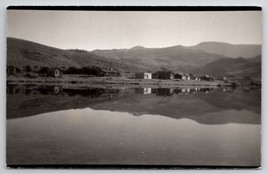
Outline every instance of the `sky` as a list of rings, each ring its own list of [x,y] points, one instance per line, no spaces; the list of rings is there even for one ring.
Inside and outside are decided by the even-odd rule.
[[[193,12],[170,12],[164,11],[160,12],[146,11],[91,11],[76,11],[22,10],[7,10],[7,24],[6,33],[8,37],[13,37],[27,40],[58,48],[67,49],[80,49],[89,50],[99,49],[130,48],[136,46],[142,46],[150,48],[158,48],[179,45],[190,46],[195,45],[201,42],[209,41],[224,42],[235,44],[262,44],[262,20],[260,11],[243,11]]]

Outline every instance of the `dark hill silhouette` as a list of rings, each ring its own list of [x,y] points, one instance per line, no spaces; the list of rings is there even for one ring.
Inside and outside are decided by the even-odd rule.
[[[39,66],[56,67],[54,66],[63,67],[67,67],[74,66],[78,67],[91,66],[97,66],[107,68],[111,66],[114,70],[123,71],[131,71],[135,72],[140,70],[139,68],[132,65],[128,65],[117,60],[112,58],[104,57],[99,56],[87,51],[83,50],[65,50],[51,47],[32,42],[14,38],[7,38],[7,65],[14,65],[18,67],[28,65],[35,66],[35,65]]]

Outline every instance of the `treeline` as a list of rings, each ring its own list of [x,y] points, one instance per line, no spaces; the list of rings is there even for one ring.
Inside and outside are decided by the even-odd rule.
[[[99,73],[101,70],[102,69],[96,66],[88,66],[86,67],[79,67],[81,68],[75,67],[70,67],[66,69],[63,70],[63,73],[66,74],[84,74],[91,75],[95,75],[99,74]]]
[[[94,76],[124,76],[128,73],[129,74],[130,72],[123,72],[112,70],[111,66],[109,69],[101,67],[95,66],[75,67],[74,66],[70,67],[47,67],[33,66],[27,65],[23,67],[19,67],[11,65],[10,64],[7,68],[7,75],[19,76],[28,77],[47,77],[49,76],[60,77],[64,74],[70,75],[73,74],[83,75]]]

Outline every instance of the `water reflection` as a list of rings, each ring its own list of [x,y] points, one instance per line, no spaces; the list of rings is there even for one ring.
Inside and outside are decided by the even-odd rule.
[[[174,88],[152,87],[132,87],[100,86],[96,87],[53,85],[31,85],[7,84],[7,164],[12,165],[35,165],[58,164],[65,165],[69,164],[76,165],[105,164],[158,165],[179,165],[254,166],[259,166],[261,157],[260,153],[261,95],[261,89],[239,88],[222,88],[178,87]]]
[[[116,94],[120,92],[119,89],[113,89],[93,88],[64,88],[61,86],[55,85],[57,86],[47,86],[27,85],[21,85],[11,84],[7,86],[7,94],[13,95],[20,94],[24,94],[28,96],[31,95],[58,95],[62,96],[66,95],[71,97],[74,96],[93,97],[97,97],[102,95],[103,94],[111,93],[112,94]]]
[[[81,165],[100,164],[162,165],[195,165],[210,166],[214,165],[219,166],[260,166],[260,125],[237,124],[215,125],[203,125],[188,119],[173,120],[167,117],[162,117],[145,114],[140,117],[135,117],[128,113],[114,112],[103,110],[95,110],[88,108],[87,109],[71,110],[48,113],[21,119],[8,120],[7,125],[7,160],[8,164],[32,165],[57,164],[77,164]],[[230,113],[225,112],[217,113],[221,118]],[[238,114],[238,111],[233,112]]]
[[[261,94],[260,89],[250,89],[214,88],[208,87],[204,88],[192,87],[187,88],[183,87],[171,88],[153,88],[149,87],[141,88],[118,88],[110,86],[104,86],[100,88],[90,87],[67,86],[59,85],[52,86],[42,85],[44,86],[11,84],[7,86],[7,117],[8,119],[25,117],[43,113],[52,112],[61,110],[74,109],[90,108],[98,110],[106,110],[131,113],[137,116],[145,114],[160,115],[177,119],[184,118],[188,118],[204,124],[221,124],[234,122],[243,123],[260,124],[260,106]],[[235,110],[239,111],[244,110],[252,112],[259,116],[241,115],[232,115],[221,118],[215,114],[210,116],[210,118],[203,118],[204,114],[224,111],[225,110]]]
[[[125,93],[125,88],[120,89],[112,88],[105,88],[83,87],[65,87],[57,85],[52,86],[50,85],[39,86],[35,85],[24,85],[12,84],[8,84],[7,87],[7,94],[12,95],[16,94],[35,95],[61,95],[74,96],[93,97],[97,97],[102,95],[103,94],[110,93],[114,94]],[[215,91],[215,89],[219,91],[226,92],[232,92],[236,89],[230,87],[226,88],[214,88],[210,87],[192,88],[183,88],[179,87],[175,88],[152,88],[147,87],[143,88],[128,88],[126,91],[129,92],[129,91],[133,92],[137,94],[155,94],[159,96],[169,96],[183,94],[207,93],[209,93]]]

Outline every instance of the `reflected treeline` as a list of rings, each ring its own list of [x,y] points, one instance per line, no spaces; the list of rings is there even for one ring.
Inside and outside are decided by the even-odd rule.
[[[103,88],[87,87],[74,87],[66,86],[68,87],[60,86],[50,86],[44,85],[40,86],[34,85],[28,85],[8,84],[6,89],[7,91],[7,119],[18,118],[26,117],[44,113],[64,110],[73,109],[80,109],[88,107],[100,103],[111,102],[119,100],[121,98],[127,97],[132,94],[134,94],[134,89],[119,89],[107,87]]]
[[[124,90],[126,89],[102,88],[84,87],[78,88],[58,86],[58,85],[53,86],[49,86],[43,85],[44,86],[30,85],[26,85],[8,84],[7,87],[7,94],[12,95],[20,94],[29,95],[44,95],[73,96],[92,97],[90,98],[98,97],[102,96],[104,94],[108,95],[109,94],[122,94],[132,92],[138,94],[154,94],[158,96],[171,96],[176,95],[191,94],[202,93],[207,94],[215,91],[230,92],[234,92],[235,88],[229,88],[231,87],[225,88],[181,88],[138,88],[130,89]]]
[[[26,85],[22,85],[10,84],[8,85],[7,86],[7,94],[12,95],[21,94],[29,96],[30,95],[45,95],[64,96],[70,96],[70,97],[74,96],[91,97],[91,98],[98,97],[102,96],[104,94],[108,95],[109,94],[118,94],[122,92],[118,89],[114,89],[94,88],[74,88],[58,86],[46,86]]]
[[[261,98],[261,94],[260,89],[218,88],[203,88],[195,87],[187,88],[183,87],[171,88],[126,88],[121,87],[117,88],[113,86],[91,87],[65,86],[29,85],[7,84],[7,119],[20,118],[50,112],[72,109],[81,109],[89,107],[96,110],[106,110],[120,112],[127,112],[137,116],[145,114],[160,115],[176,119],[185,118],[191,119],[204,124],[246,123],[260,124]],[[232,110],[239,111],[246,110],[254,113],[258,116],[249,115],[229,115],[224,117],[214,114],[227,110]],[[204,116],[209,113],[212,114],[208,117]]]

